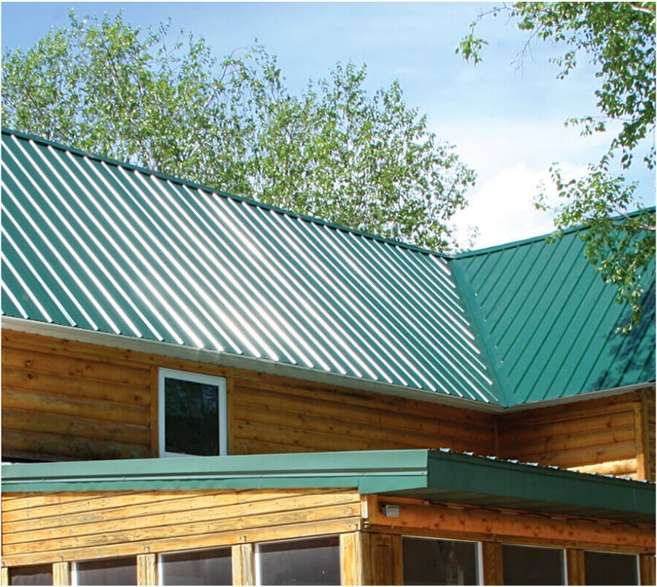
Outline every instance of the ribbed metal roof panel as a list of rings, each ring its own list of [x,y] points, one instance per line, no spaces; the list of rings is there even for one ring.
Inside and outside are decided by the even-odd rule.
[[[2,249],[3,263],[2,310],[8,316],[261,359],[487,403],[496,403],[501,399],[463,306],[447,261],[438,255],[353,232],[130,166],[94,157],[23,134],[3,131],[2,172]]]
[[[494,367],[508,406],[550,400],[655,380],[655,316],[654,299],[655,270],[653,262],[643,279],[645,309],[641,324],[627,336],[618,333],[617,328],[628,319],[628,308],[615,303],[615,288],[605,284],[584,255],[584,242],[577,229],[552,243],[548,238],[539,238],[463,255],[452,262],[452,268],[464,288],[470,290],[477,322],[486,346],[495,363]]]

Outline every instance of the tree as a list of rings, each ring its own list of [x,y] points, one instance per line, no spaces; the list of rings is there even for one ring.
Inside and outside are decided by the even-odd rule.
[[[595,94],[599,115],[568,119],[565,124],[579,125],[583,135],[608,131],[611,122],[620,127],[601,159],[589,164],[586,176],[566,180],[558,164],[551,167],[551,175],[560,203],[554,208],[556,228],[562,233],[563,229],[580,224],[589,225],[589,230],[582,232],[587,257],[600,273],[603,280],[617,287],[617,302],[630,304],[631,318],[621,329],[627,333],[640,322],[644,293],[641,286],[642,277],[654,263],[655,247],[655,210],[637,214],[629,213],[642,205],[636,194],[637,184],[627,181],[625,176],[637,153],[641,153],[643,165],[652,170],[655,165],[655,4],[651,2],[585,2],[519,3],[497,6],[479,16],[457,49],[468,60],[478,64],[486,41],[474,35],[478,21],[487,16],[507,15],[521,30],[530,33],[523,54],[533,39],[557,42],[565,47],[563,54],[554,60],[559,69],[558,78],[563,80],[574,69],[582,55],[594,65],[599,83]],[[548,209],[546,194],[542,190],[535,204],[542,209]]]
[[[407,106],[398,82],[371,95],[365,90],[366,68],[338,64],[327,78],[309,83],[301,95],[291,95],[275,59],[259,45],[217,61],[203,39],[181,33],[173,42],[169,24],[145,33],[123,21],[121,16],[79,20],[72,13],[67,27],[48,34],[27,51],[12,50],[4,54],[2,111],[5,125],[87,150],[192,180],[222,190],[250,196],[262,201],[356,228],[440,250],[455,245],[450,222],[454,213],[465,206],[465,193],[474,184],[474,173],[462,163],[452,146],[438,140],[428,129],[426,118]]]

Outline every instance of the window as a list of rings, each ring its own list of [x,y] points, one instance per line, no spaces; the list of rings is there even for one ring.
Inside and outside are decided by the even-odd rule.
[[[339,542],[337,537],[333,536],[324,538],[276,542],[257,545],[256,567],[257,585],[340,585],[340,565]]]
[[[503,545],[503,573],[505,585],[565,585],[565,560],[563,550],[520,546]]]
[[[204,375],[164,369],[159,370],[159,434],[160,456],[187,455],[196,455],[207,456],[227,454],[226,393],[225,379]]]
[[[131,557],[127,558],[119,558],[80,562],[74,563],[73,568],[73,585],[126,585],[133,586],[137,585],[137,569],[136,558]]]
[[[232,585],[232,564],[230,547],[221,549],[187,552],[160,555],[160,576],[162,585]]]
[[[42,565],[35,565],[9,568],[9,581],[10,585],[53,585],[52,564],[44,564]]]
[[[590,552],[585,552],[586,585],[638,585],[638,558],[634,555],[629,555],[612,553]]]
[[[403,537],[402,543],[403,553],[404,585],[473,585],[478,584],[478,543],[458,541],[442,540],[427,538]]]

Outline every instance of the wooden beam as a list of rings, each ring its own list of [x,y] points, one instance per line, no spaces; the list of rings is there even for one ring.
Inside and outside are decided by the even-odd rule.
[[[502,544],[494,542],[482,542],[482,556],[483,578],[483,585],[504,585],[503,573]]]
[[[605,520],[594,520],[563,516],[552,516],[535,512],[483,509],[475,507],[425,503],[419,500],[399,500],[368,495],[368,521],[371,526],[386,527],[396,532],[406,532],[411,529],[422,531],[426,534],[452,538],[495,541],[522,542],[539,545],[547,544],[579,548],[594,547],[633,553],[653,553],[655,548],[654,526],[647,524],[634,524]],[[379,501],[389,504],[400,503],[400,517],[389,518],[382,514]]]
[[[137,585],[142,586],[153,586],[158,584],[157,569],[157,555],[150,553],[148,554],[141,554],[137,556]]]
[[[360,531],[340,534],[340,553],[341,585],[367,585],[376,584],[372,582],[372,566],[370,556],[371,552],[370,539],[370,535]]]
[[[256,584],[255,569],[255,552],[253,543],[246,543],[232,546],[232,564],[233,586],[252,586]]]
[[[566,553],[567,575],[567,585],[586,585],[584,551],[580,549],[567,549]]]
[[[655,556],[651,554],[643,554],[639,556],[640,582],[641,585],[655,585],[656,583]]]
[[[9,571],[8,567],[4,566],[0,568],[0,586],[4,587],[9,585]]]

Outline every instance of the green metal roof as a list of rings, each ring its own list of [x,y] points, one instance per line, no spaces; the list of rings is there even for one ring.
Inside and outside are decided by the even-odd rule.
[[[299,369],[325,375],[467,401],[497,408],[654,380],[654,306],[647,315],[647,324],[627,340],[613,334],[620,307],[610,305],[614,290],[604,286],[582,256],[580,241],[571,234],[556,246],[539,239],[453,258],[310,218],[140,168],[91,155],[29,135],[2,130],[2,313],[16,320],[123,337]],[[605,308],[604,316],[591,309]]]
[[[180,457],[176,458],[47,463],[41,464],[8,464],[2,466],[2,490],[8,492],[204,489],[356,488],[362,494],[400,495],[442,502],[466,503],[634,520],[655,521],[655,486],[651,483],[578,473],[560,469],[439,450],[385,450],[370,451],[212,457]]]
[[[640,325],[627,336],[618,333],[617,328],[629,319],[629,309],[614,302],[615,289],[606,285],[584,256],[584,244],[577,229],[568,232],[554,243],[544,236],[461,255],[449,265],[467,298],[468,307],[491,358],[496,377],[503,391],[506,405],[512,406],[573,396],[584,393],[627,386],[655,380],[655,268],[653,263],[643,277],[644,311]]]

